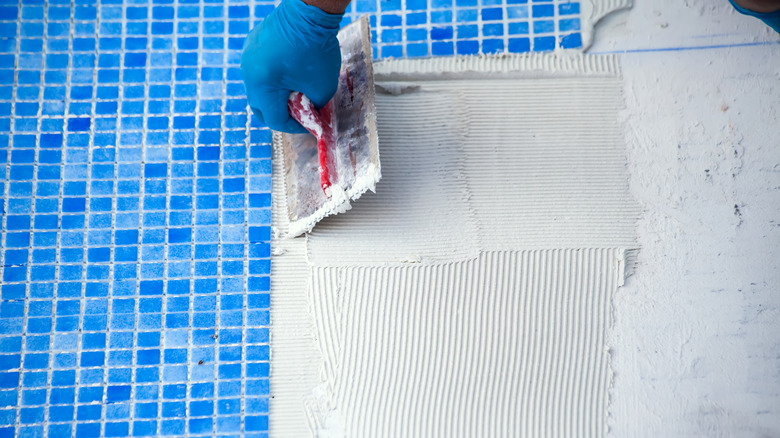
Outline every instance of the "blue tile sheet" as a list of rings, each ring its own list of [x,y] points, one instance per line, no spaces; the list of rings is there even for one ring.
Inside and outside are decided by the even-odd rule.
[[[369,14],[371,19],[374,55],[378,58],[462,55],[535,52],[562,49],[582,49],[579,2],[555,0],[376,0],[372,1],[356,1],[351,4],[343,23],[347,23],[364,14]]]
[[[238,68],[244,35],[273,9],[273,3],[182,0],[93,1],[61,0],[11,2],[0,0],[0,212],[2,219],[0,309],[0,437],[77,436],[264,436],[268,435],[271,132],[250,117]],[[379,58],[536,51],[581,47],[578,3],[535,0],[361,0],[352,3],[344,24],[365,13],[372,17],[375,55]]]

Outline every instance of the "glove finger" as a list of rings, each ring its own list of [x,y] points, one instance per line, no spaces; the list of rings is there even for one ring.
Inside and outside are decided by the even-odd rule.
[[[309,133],[301,124],[291,117],[288,120],[284,127],[281,131],[292,134],[304,134]]]
[[[262,114],[265,124],[273,130],[290,133],[306,133],[307,131],[296,121],[291,117],[288,111],[288,99],[291,92],[290,90],[266,88],[259,92],[259,110]]]
[[[280,130],[282,132],[297,134],[302,134],[307,132],[299,123],[292,118],[291,117],[284,129]],[[262,113],[256,108],[251,108],[253,113],[258,120],[264,125],[268,126],[264,120]]]

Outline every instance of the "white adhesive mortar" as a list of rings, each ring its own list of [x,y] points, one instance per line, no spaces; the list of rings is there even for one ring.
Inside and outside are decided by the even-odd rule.
[[[604,436],[606,429],[610,369],[605,337],[610,323],[610,300],[623,278],[627,249],[635,247],[634,226],[639,210],[629,195],[618,115],[622,105],[620,75],[614,57],[537,55],[522,57],[485,58],[463,65],[447,60],[377,64],[378,76],[393,83],[393,93],[377,95],[377,119],[383,147],[383,183],[374,195],[367,193],[348,215],[323,220],[306,239],[275,240],[272,285],[273,338],[271,432],[279,436],[413,437],[502,436]],[[275,206],[274,224],[284,227],[284,217]],[[451,79],[440,81],[442,71]]]
[[[553,413],[537,410],[526,423],[511,423],[510,404],[479,398],[427,406],[425,395],[408,397],[393,407],[381,398],[384,382],[369,387],[368,369],[376,376],[396,376],[398,371],[409,371],[409,360],[389,362],[397,367],[347,368],[357,372],[339,380],[345,361],[332,359],[333,351],[354,351],[354,341],[367,342],[366,352],[407,358],[453,350],[474,340],[467,335],[503,332],[513,325],[471,324],[461,340],[445,334],[482,310],[517,312],[516,301],[495,302],[480,294],[443,294],[440,302],[432,295],[398,295],[406,300],[403,308],[379,297],[388,297],[384,289],[367,289],[355,295],[352,280],[366,278],[367,273],[396,281],[414,271],[431,285],[451,284],[432,275],[447,266],[481,266],[485,252],[474,259],[424,264],[425,259],[413,257],[362,269],[362,276],[348,274],[348,266],[315,266],[307,262],[306,240],[275,241],[272,283],[272,347],[271,432],[273,436],[343,436],[368,425],[352,419],[344,405],[356,410],[353,393],[367,397],[365,411],[380,417],[378,437],[398,430],[430,436],[460,433],[487,436],[522,431],[531,436],[584,430],[616,437],[701,436],[780,436],[780,267],[777,262],[780,245],[780,140],[778,106],[780,99],[780,48],[777,36],[754,19],[737,15],[726,2],[664,0],[638,3],[632,11],[607,18],[595,34],[592,52],[620,52],[627,109],[623,111],[631,191],[643,209],[637,232],[641,250],[636,261],[625,252],[608,271],[623,279],[622,267],[633,268],[634,274],[614,297],[614,327],[591,326],[591,332],[607,331],[602,350],[611,352],[611,381],[597,387],[609,389],[610,406],[590,411],[587,424],[597,429],[573,429],[570,422],[539,430]],[[485,348],[505,354],[499,368],[514,370],[525,353],[510,355],[521,342],[496,347],[496,337],[486,337]],[[460,368],[445,367],[449,373],[436,373],[442,362],[430,361],[415,368],[439,379],[415,381],[438,389]],[[478,395],[493,380],[466,373],[449,394],[457,401],[463,385]],[[418,419],[417,408],[431,420],[415,429],[396,429],[389,412]],[[331,294],[307,294],[315,280],[332,282]],[[471,415],[497,408],[498,422],[478,421]],[[343,338],[346,333],[398,333],[398,337]],[[555,74],[558,63],[548,58],[543,73]],[[553,299],[546,310],[529,315],[557,315]],[[323,332],[330,337],[324,345],[341,346],[341,350],[321,349]],[[336,305],[348,299],[359,300],[363,307]],[[353,325],[361,321],[388,322],[383,325]],[[373,309],[379,319],[365,319],[366,312]],[[420,312],[430,313],[434,319],[419,319]],[[400,346],[415,347],[403,356]],[[419,262],[404,269],[402,261]],[[282,259],[286,275],[278,275]],[[490,270],[497,279],[504,270]],[[511,377],[507,386],[519,388]],[[409,339],[415,332],[428,335]],[[582,394],[603,394],[590,389]]]
[[[780,437],[780,37],[758,20],[737,14],[727,2],[663,0],[637,3],[632,11],[609,17],[597,31],[593,52],[621,52],[626,103],[625,124],[631,191],[644,210],[637,231],[641,248],[635,273],[615,297],[615,325],[611,335],[614,377],[610,411],[610,437]]]

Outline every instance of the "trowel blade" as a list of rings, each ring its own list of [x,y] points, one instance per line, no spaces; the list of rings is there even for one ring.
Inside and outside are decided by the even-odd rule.
[[[285,200],[289,222],[286,230],[280,230],[284,237],[295,237],[310,231],[318,221],[327,216],[344,212],[351,208],[350,201],[357,199],[368,190],[374,191],[376,184],[381,178],[376,123],[375,98],[369,20],[365,16],[341,30],[338,35],[341,48],[342,64],[338,89],[332,101],[335,130],[335,144],[328,148],[327,155],[328,172],[331,180],[331,189],[326,196],[321,186],[316,138],[310,134],[284,134],[275,137],[274,148],[281,148],[284,165]]]

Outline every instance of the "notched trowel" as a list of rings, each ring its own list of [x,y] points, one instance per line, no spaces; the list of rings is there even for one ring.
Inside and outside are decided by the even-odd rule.
[[[328,104],[318,112],[309,100],[299,92],[291,93],[289,104],[290,114],[312,134],[283,134],[274,137],[274,148],[281,148],[284,168],[285,199],[289,224],[286,230],[281,230],[283,237],[295,237],[310,231],[317,222],[327,216],[344,212],[351,208],[350,201],[357,199],[368,190],[374,191],[376,183],[381,179],[376,122],[375,99],[369,23],[368,17],[363,17],[339,31],[338,37],[341,49],[342,65],[337,92]]]

